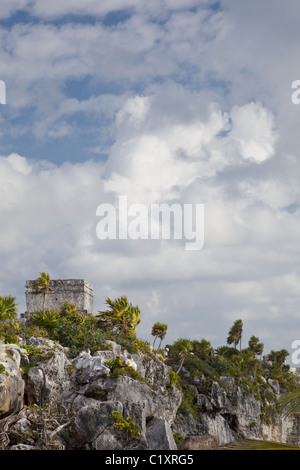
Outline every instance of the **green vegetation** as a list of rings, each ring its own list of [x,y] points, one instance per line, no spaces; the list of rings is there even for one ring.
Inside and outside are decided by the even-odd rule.
[[[122,361],[123,360],[119,357],[115,358],[117,359],[110,361],[109,359],[106,363],[106,366],[109,367],[112,372],[111,375],[112,378],[115,378],[121,375],[130,377],[136,380],[142,381],[143,382],[151,388],[155,390],[155,386],[153,386],[130,365]]]
[[[284,363],[288,354],[288,350],[272,351],[262,360],[264,346],[257,336],[251,335],[247,347],[241,349],[243,326],[242,320],[236,320],[227,335],[227,344],[214,349],[209,341],[204,339],[196,340],[180,338],[170,345],[167,362],[170,367],[168,391],[174,386],[183,391],[183,399],[178,413],[190,413],[195,417],[199,412],[199,406],[193,389],[189,384],[189,377],[201,377],[201,386],[204,393],[208,393],[213,382],[217,381],[222,387],[221,376],[232,377],[248,393],[253,394],[262,404],[261,420],[269,423],[277,413],[282,412],[282,404],[276,401],[276,396],[268,384],[268,380],[275,380],[283,394],[291,393],[289,405],[292,412],[299,412],[299,400],[296,377],[289,371],[289,366]],[[108,341],[113,341],[132,354],[142,352],[146,361],[156,358],[164,361],[164,353],[160,348],[168,329],[166,324],[157,322],[153,325],[151,333],[154,338],[153,345],[136,337],[136,329],[141,320],[141,315],[138,306],[133,306],[125,296],[113,300],[106,298],[107,309],[96,316],[92,315],[85,316],[70,302],[66,302],[60,310],[48,310],[42,309],[31,315],[26,324],[17,322],[17,306],[12,295],[0,297],[0,341],[7,343],[18,343],[20,337],[40,336],[51,339],[68,348],[69,357],[73,358],[83,350],[89,349],[92,354],[99,350],[106,350],[111,347]],[[150,387],[156,388],[149,383],[128,364],[118,358],[107,363],[112,372],[112,377],[123,375],[142,381]],[[36,282],[36,293],[43,294],[43,307],[50,288],[50,275],[42,272]],[[46,359],[38,349],[26,346],[30,360],[29,367],[33,366],[42,360]],[[154,351],[154,343],[160,339],[158,347]]]
[[[136,329],[141,320],[140,310],[139,310],[138,306],[134,306],[128,302],[127,297],[123,296],[123,297],[112,300],[107,297],[106,302],[109,308],[105,311],[99,312],[98,320],[102,328],[107,329],[115,329],[123,331],[127,335],[134,337],[136,336]]]
[[[14,343],[18,344],[18,340],[17,335],[19,331],[19,325],[16,321],[17,313],[17,305],[15,301],[15,297],[9,295],[7,296],[0,297],[0,340],[4,341],[6,344],[10,343]]]
[[[153,344],[153,348],[154,347],[156,339],[159,338],[160,340],[159,347],[158,345],[157,351],[160,349],[162,341],[163,341],[166,335],[167,331],[168,328],[166,324],[161,324],[163,323],[156,322],[153,326],[152,328],[151,335],[155,337]]]
[[[141,435],[140,428],[138,425],[133,423],[133,418],[131,417],[124,418],[119,411],[113,411],[115,412],[111,415],[114,419],[114,426],[118,431],[122,432],[123,436],[124,436],[126,441],[138,441],[141,439]]]
[[[0,364],[0,374],[7,375],[9,375],[7,371],[6,370],[5,366],[2,364]]]
[[[168,385],[168,389],[170,389],[172,386],[173,385],[180,390],[182,390],[182,388],[180,384],[179,376],[172,370],[171,369],[168,373],[170,378],[170,381]]]
[[[173,436],[176,443],[178,445],[182,444],[185,438],[182,434],[178,433],[174,433]]]
[[[149,342],[136,338],[134,333],[137,319],[129,321],[129,313],[127,316],[126,327],[120,327],[110,320],[110,329],[108,326],[108,321],[105,321],[105,328],[103,328],[103,319],[93,315],[85,316],[76,310],[76,305],[67,301],[62,307],[60,311],[56,310],[41,310],[35,313],[32,313],[26,325],[16,323],[20,329],[19,333],[25,337],[36,336],[42,336],[56,341],[63,346],[69,348],[69,356],[72,358],[79,354],[82,350],[90,349],[92,354],[98,350],[103,350],[108,349],[107,340],[114,341],[133,354],[140,351],[144,354],[151,355],[151,350]],[[120,299],[116,299],[114,305],[120,305]],[[133,307],[134,316],[137,308]],[[0,340],[1,338],[1,327],[0,329]],[[120,319],[117,324],[120,325]]]
[[[200,410],[197,401],[197,395],[195,390],[186,383],[183,387],[183,395],[181,403],[177,413],[180,414],[190,414],[195,418],[196,418]]]
[[[45,310],[46,298],[47,293],[51,290],[50,285],[50,276],[49,274],[44,272],[40,272],[40,276],[36,279],[35,284],[35,294],[37,295],[41,294],[43,295],[43,299],[42,310]]]
[[[15,299],[16,298],[11,295],[6,296],[0,297],[0,322],[4,322],[12,320],[16,318],[17,314],[17,304],[15,303]]]
[[[240,350],[241,348],[241,342],[243,330],[243,324],[242,320],[238,319],[240,320],[236,320],[233,325],[229,331],[227,339],[227,344],[232,345],[230,344],[234,344],[235,349],[237,345],[239,342],[240,344]]]

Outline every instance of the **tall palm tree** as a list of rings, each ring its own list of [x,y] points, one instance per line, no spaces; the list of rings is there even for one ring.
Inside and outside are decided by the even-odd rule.
[[[50,276],[49,274],[44,272],[40,272],[40,277],[37,278],[35,282],[35,293],[38,294],[43,294],[43,301],[42,310],[45,310],[46,301],[46,297],[47,293],[51,290],[50,285]]]
[[[227,339],[227,344],[234,344],[234,346],[235,348],[239,342],[240,344],[240,351],[241,349],[241,343],[243,328],[243,324],[242,320],[238,319],[240,320],[236,320],[233,325],[229,331]]]
[[[160,349],[162,341],[163,341],[166,335],[167,331],[168,328],[166,324],[162,324],[162,323],[157,322],[153,325],[151,333],[155,338],[154,337],[153,348],[157,338],[161,339],[160,340],[160,343],[157,349],[158,350]]]
[[[167,333],[168,326],[165,324],[161,324],[160,327],[160,331],[158,335],[158,337],[160,340],[159,346],[158,346],[157,350],[159,350],[161,346],[163,340],[164,340]]]
[[[251,336],[248,342],[248,346],[255,356],[261,356],[264,348],[264,344],[259,342],[259,338],[254,336]]]
[[[187,356],[193,354],[192,350],[193,348],[191,341],[187,339],[179,339],[173,344],[172,349],[172,354],[174,357],[175,361],[179,363],[179,365],[178,369],[175,373],[179,374],[181,370],[185,360]]]

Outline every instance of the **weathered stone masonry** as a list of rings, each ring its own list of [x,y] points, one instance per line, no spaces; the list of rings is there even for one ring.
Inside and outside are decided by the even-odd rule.
[[[93,285],[84,280],[80,279],[58,279],[56,280],[51,280],[49,285],[50,289],[46,295],[45,306],[45,310],[57,309],[59,310],[66,301],[76,304],[77,310],[87,315],[93,313]],[[44,300],[44,293],[36,294],[35,283],[37,281],[31,280],[26,280],[26,303],[27,313],[33,313],[43,308]]]

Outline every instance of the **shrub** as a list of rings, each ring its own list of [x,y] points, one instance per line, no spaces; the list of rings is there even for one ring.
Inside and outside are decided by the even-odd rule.
[[[40,310],[35,313],[30,314],[30,323],[41,328],[46,330],[50,332],[54,330],[58,326],[59,320],[60,315],[58,310],[54,309],[52,310]]]
[[[112,415],[114,419],[114,427],[119,431],[121,431],[127,442],[130,441],[140,440],[141,439],[141,435],[140,428],[138,425],[133,423],[133,421],[132,417],[127,417],[125,420],[119,411],[114,411]]]
[[[197,395],[195,391],[190,387],[186,386],[188,387],[184,387],[182,400],[180,405],[177,411],[178,414],[191,414],[195,419],[198,414],[200,410],[197,401]]]
[[[172,386],[173,385],[180,390],[182,390],[182,388],[180,384],[179,376],[172,370],[171,369],[168,373],[169,377],[170,377],[170,381],[167,387],[169,390]]]

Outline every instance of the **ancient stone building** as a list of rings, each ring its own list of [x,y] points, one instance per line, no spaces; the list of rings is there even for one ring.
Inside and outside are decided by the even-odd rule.
[[[45,298],[43,293],[36,293],[35,284],[35,280],[26,280],[26,303],[27,313],[32,313],[45,308],[45,310],[57,309],[59,310],[66,301],[76,305],[78,311],[84,313],[85,315],[93,313],[93,286],[85,280],[79,279],[59,279],[55,280],[50,280],[49,288],[51,289],[47,292]]]

